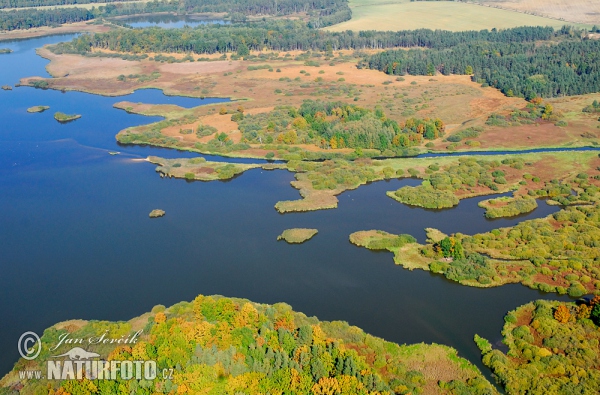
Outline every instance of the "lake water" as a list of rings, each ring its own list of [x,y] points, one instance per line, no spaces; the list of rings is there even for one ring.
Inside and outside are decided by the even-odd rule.
[[[212,19],[190,16],[183,16],[168,14],[164,14],[160,15],[142,15],[129,17],[117,20],[123,22],[135,28],[155,27],[168,28],[182,28],[185,26],[194,27],[209,24],[228,24],[231,22],[218,19]]]
[[[295,309],[324,320],[345,320],[375,335],[397,343],[436,342],[456,347],[462,355],[481,367],[480,356],[471,338],[476,333],[498,342],[505,312],[533,299],[559,297],[515,285],[489,289],[467,288],[430,272],[405,270],[394,265],[391,253],[369,251],[349,244],[348,235],[358,230],[379,229],[397,233],[410,233],[423,242],[425,227],[436,227],[445,232],[477,233],[517,223],[517,219],[488,221],[476,203],[486,197],[463,200],[455,209],[437,211],[403,206],[384,195],[386,191],[420,182],[412,179],[376,182],[339,195],[339,209],[279,215],[273,207],[276,201],[299,198],[298,191],[289,187],[294,175],[286,171],[251,170],[230,181],[209,183],[160,178],[152,165],[139,159],[149,156],[180,157],[192,154],[157,148],[117,145],[114,136],[125,127],[154,121],[159,118],[136,116],[111,107],[120,100],[191,105],[217,100],[168,97],[157,91],[147,90],[114,99],[74,92],[63,93],[22,87],[0,92],[0,315],[0,376],[9,370],[18,358],[16,343],[22,333],[30,330],[40,333],[51,324],[69,319],[126,320],[150,310],[156,304],[170,305],[183,300],[191,300],[200,293],[241,297],[263,303],[288,302]],[[45,61],[35,55],[34,48],[71,37],[52,37],[1,44],[16,51],[0,58],[0,85],[14,85],[22,76],[45,75]],[[316,227],[320,232],[306,244],[292,245],[276,241],[277,234],[290,227]],[[81,119],[62,126],[51,117],[55,111],[83,114]],[[541,202],[538,209],[518,220],[544,216],[559,209]],[[26,107],[48,104],[52,109],[40,114],[27,114]],[[156,207],[166,211],[166,217],[150,220],[147,214]],[[107,155],[112,150],[124,153],[117,156]]]

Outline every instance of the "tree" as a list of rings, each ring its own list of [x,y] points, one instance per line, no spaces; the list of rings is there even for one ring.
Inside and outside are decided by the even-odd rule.
[[[473,67],[469,65],[469,66],[466,67],[465,72],[466,75],[473,75],[474,71],[473,72]]]
[[[554,314],[554,318],[561,323],[566,323],[570,321],[571,315],[569,309],[563,304],[562,304],[555,310]]]
[[[242,56],[248,56],[250,53],[250,51],[246,43],[244,42],[242,42],[238,47],[237,51],[237,55]]]
[[[600,326],[600,303],[596,304],[595,304],[591,312],[590,317],[594,323],[598,326]]]

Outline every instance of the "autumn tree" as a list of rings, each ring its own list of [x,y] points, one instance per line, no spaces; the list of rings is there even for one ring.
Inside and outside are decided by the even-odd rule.
[[[566,323],[570,321],[571,315],[569,309],[563,304],[562,304],[555,310],[554,314],[554,318],[561,323]]]

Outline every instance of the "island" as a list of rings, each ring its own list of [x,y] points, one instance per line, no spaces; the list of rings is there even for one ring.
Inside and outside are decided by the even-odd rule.
[[[150,218],[156,218],[161,217],[165,215],[165,211],[160,209],[155,209],[151,211],[149,215]]]
[[[125,322],[72,320],[56,324],[44,331],[40,341],[44,350],[55,347],[59,338],[97,338],[108,331],[113,337],[130,340],[125,344],[97,343],[86,346],[87,351],[104,360],[145,361],[140,366],[155,366],[156,372],[147,371],[147,380],[141,375],[126,381],[119,373],[114,380],[50,380],[46,378],[31,380],[19,378],[19,371],[26,369],[44,369],[53,357],[47,351],[31,362],[21,358],[10,372],[0,380],[0,390],[9,391],[18,388],[21,394],[46,393],[100,393],[97,388],[140,387],[152,393],[162,393],[166,388],[171,393],[257,394],[281,393],[284,387],[298,394],[391,394],[448,393],[453,390],[463,393],[498,395],[497,391],[473,364],[458,355],[455,349],[437,344],[421,344],[399,345],[368,334],[359,328],[340,321],[322,321],[295,311],[285,303],[269,305],[254,303],[244,299],[200,295],[191,302],[180,302],[168,308],[159,304],[149,312]],[[72,344],[63,344],[56,351],[57,356],[72,349]]]
[[[8,85],[4,85],[1,87],[3,90],[7,90],[8,91],[13,89],[12,86]]]
[[[81,115],[77,114],[71,114],[71,115],[60,112],[56,112],[54,115],[55,120],[56,120],[61,123],[67,123],[75,120],[81,118]]]
[[[533,211],[538,207],[537,202],[534,198],[527,196],[522,197],[502,197],[483,201],[478,204],[478,206],[486,209],[485,214],[486,218],[491,218],[510,217],[515,216]]]
[[[290,244],[296,244],[303,243],[309,240],[318,233],[318,229],[302,228],[293,228],[284,230],[282,234],[277,237],[277,240],[284,240]]]
[[[34,106],[27,109],[28,114],[29,113],[41,113],[51,108],[48,106]]]
[[[0,48],[0,54],[8,54],[13,52],[12,49],[6,48]]]

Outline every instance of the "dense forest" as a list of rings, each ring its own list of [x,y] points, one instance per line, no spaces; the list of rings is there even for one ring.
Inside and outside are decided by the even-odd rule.
[[[453,74],[472,75],[473,80],[497,88],[508,96],[518,96],[532,99],[539,96],[548,97],[585,94],[600,91],[600,41],[574,38],[544,44],[524,42],[483,41],[474,40],[443,49],[433,48],[425,50],[392,50],[370,56],[362,65],[394,75],[434,75],[438,73],[445,75]],[[563,32],[568,33],[566,27]],[[564,33],[563,37],[570,36]]]
[[[324,149],[353,148],[376,149],[382,152],[390,150],[392,154],[405,148],[419,144],[424,139],[434,139],[444,134],[444,123],[438,119],[416,119],[412,118],[401,124],[393,120],[388,119],[379,107],[375,111],[340,102],[326,102],[307,100],[298,109],[291,107],[278,107],[272,112],[253,115],[239,116],[234,115],[233,119],[238,121],[244,140],[249,143],[314,144]]]
[[[72,5],[83,4],[100,3],[121,2],[132,1],[130,0],[0,0],[0,9],[10,8],[31,7],[49,6],[62,5]]]
[[[568,36],[568,30],[555,32],[552,28],[534,27],[524,27],[500,31],[462,32],[456,33],[423,29],[412,31],[389,32],[367,31],[355,32],[351,31],[339,32],[329,32],[312,29],[300,21],[283,20],[229,25],[204,25],[191,29],[162,29],[156,28],[121,30],[81,37],[73,41],[71,45],[63,44],[63,51],[74,52],[83,52],[92,48],[107,49],[123,52],[168,52],[183,53],[192,52],[197,54],[235,52],[242,52],[246,50],[273,50],[277,51],[308,50],[324,51],[329,50],[352,49],[358,50],[378,48],[403,48],[420,47],[440,49],[451,48],[457,45],[481,41],[505,43],[532,43],[536,41]]]
[[[39,10],[35,9],[19,10],[0,12],[0,30],[7,30],[26,29],[43,26],[56,26],[65,23],[72,23],[94,19],[95,15],[91,10],[80,8],[66,8],[64,9],[55,9]]]
[[[493,348],[488,341],[476,335],[475,340],[483,355],[483,362],[491,368],[509,394],[545,395],[550,394],[597,394],[600,381],[600,355],[598,346],[600,339],[598,327],[600,323],[600,297],[587,302],[569,303],[540,300],[527,304],[507,314],[503,331],[504,344],[508,346],[508,353]]]
[[[87,378],[61,381],[33,380],[11,382],[11,375],[0,382],[0,393],[7,394],[17,387],[22,395],[45,393],[57,395],[134,393],[140,395],[160,393],[181,394],[283,394],[312,395],[345,394],[368,395],[420,394],[426,387],[437,392],[491,395],[498,393],[472,364],[458,356],[455,350],[444,346],[423,344],[402,346],[379,339],[343,322],[323,322],[293,311],[287,304],[262,305],[239,299],[200,295],[192,302],[181,302],[167,309],[163,306],[155,306],[150,313],[128,322],[76,321],[47,329],[42,336],[43,351],[35,361],[20,360],[13,370],[32,369],[32,363],[43,364],[53,354],[48,350],[58,343],[59,336],[68,333],[70,338],[90,338],[104,333],[115,339],[144,329],[137,343],[125,345],[105,344],[87,346],[109,361],[156,361],[158,376],[154,381],[140,377],[124,381],[118,374],[116,380],[95,380]],[[422,371],[435,372],[443,369],[445,381],[439,380],[437,373],[426,374]],[[420,369],[424,361],[428,366]]]
[[[60,23],[69,23],[101,17],[108,17],[146,13],[167,12],[175,12],[179,14],[207,12],[229,13],[230,15],[275,16],[288,15],[298,12],[306,13],[309,17],[307,27],[312,28],[324,27],[351,19],[351,13],[346,0],[282,0],[274,2],[270,0],[214,0],[206,1],[192,0],[180,1],[156,0],[145,3],[140,3],[112,0],[112,4],[96,7],[89,11],[73,7],[40,10],[32,9],[16,10],[0,13],[0,29],[5,30],[23,29],[42,26],[53,26]],[[94,3],[99,0],[0,0],[0,8],[15,7],[23,7],[35,5],[53,5]],[[73,15],[82,15],[87,12],[86,17],[73,18]]]

